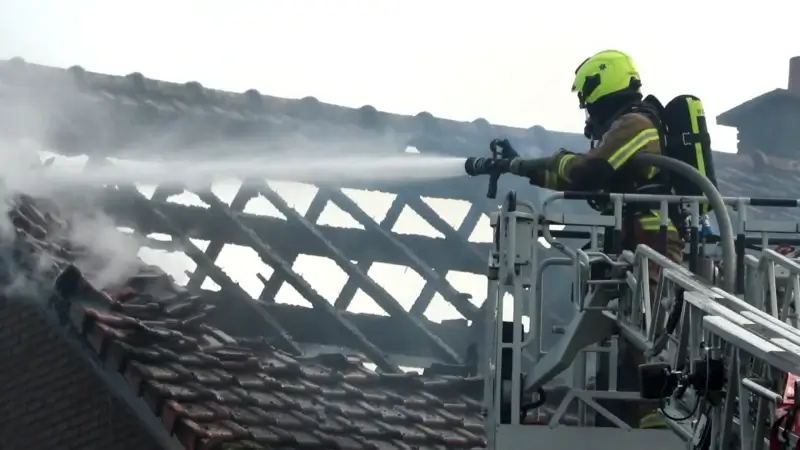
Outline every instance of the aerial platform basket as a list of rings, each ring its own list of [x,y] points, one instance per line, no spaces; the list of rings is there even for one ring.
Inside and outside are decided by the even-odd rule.
[[[789,373],[800,373],[800,331],[797,323],[800,310],[800,263],[773,250],[772,246],[800,245],[800,223],[748,220],[746,212],[752,207],[799,207],[796,200],[724,198],[715,190],[702,198],[629,194],[602,194],[614,207],[614,213],[608,216],[553,213],[552,202],[586,199],[587,194],[555,193],[537,207],[509,193],[491,220],[496,235],[489,259],[487,323],[483,352],[487,433],[490,449],[599,449],[642,448],[764,449]],[[622,230],[622,208],[636,202],[660,205],[662,212],[671,204],[680,203],[690,212],[686,265],[675,264],[653,248],[641,244],[637,249],[608,255],[600,250],[600,234]],[[645,398],[655,405],[653,389],[627,393],[616,382],[622,342],[643,353],[644,373],[675,385],[663,390],[660,413],[668,429],[638,429],[604,406],[605,401],[626,402],[633,408]],[[572,275],[571,294],[576,316],[558,332],[561,336],[554,348],[542,352],[542,336],[554,330],[542,330],[542,289],[546,270],[555,266],[568,267]],[[541,397],[550,381],[571,369],[572,382],[564,399],[553,409],[545,409]],[[700,205],[709,201],[729,207],[715,207],[720,234],[702,239]],[[571,249],[549,225],[564,224],[574,238],[576,228],[584,230],[589,246]],[[586,383],[594,374],[589,359],[607,358],[608,385],[601,389]],[[573,426],[562,424],[568,408],[576,403]],[[541,239],[564,256],[546,258]],[[598,278],[593,266],[606,265],[605,277]],[[511,307],[513,320],[503,323],[504,309]],[[523,317],[530,319],[530,331],[523,332]],[[508,305],[501,301],[508,292],[514,299]],[[503,337],[503,326],[514,329]],[[732,223],[729,208],[737,219]],[[797,438],[789,434],[792,446]]]

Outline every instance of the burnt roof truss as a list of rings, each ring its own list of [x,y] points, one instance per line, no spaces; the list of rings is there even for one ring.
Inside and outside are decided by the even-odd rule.
[[[265,335],[274,340],[279,347],[296,354],[302,352],[302,345],[293,340],[294,331],[273,316],[269,306],[283,283],[289,284],[344,335],[343,342],[349,342],[352,349],[361,352],[383,372],[400,372],[396,362],[353,322],[356,315],[345,312],[359,288],[389,314],[394,324],[418,335],[435,359],[448,364],[462,364],[462,355],[435,333],[423,313],[437,292],[468,320],[478,320],[479,310],[470,300],[470,296],[460,293],[445,277],[448,267],[441,260],[430,264],[413,250],[415,236],[404,236],[390,231],[407,205],[445,235],[445,239],[423,238],[440,245],[463,247],[461,253],[471,258],[470,265],[477,268],[480,264],[479,252],[467,240],[481,216],[480,207],[472,207],[458,230],[453,229],[429,206],[418,197],[400,194],[396,196],[384,219],[379,224],[340,189],[327,187],[319,189],[305,215],[300,214],[263,180],[246,180],[239,189],[229,205],[218,198],[210,189],[191,189],[209,208],[177,204],[166,200],[184,190],[160,185],[149,200],[131,185],[105,190],[107,210],[124,225],[130,225],[144,235],[154,232],[172,235],[171,243],[147,238],[146,245],[171,251],[182,251],[196,263],[196,270],[188,273],[187,289],[198,292],[207,276],[220,286],[226,300],[245,304],[263,323]],[[355,262],[327,236],[332,229],[367,236],[372,248],[391,248],[391,261],[409,266],[425,280],[425,286],[409,312],[388,292],[367,274],[373,261],[365,253]],[[287,245],[284,239],[269,239],[272,230],[289,227],[304,230],[299,234],[288,233],[297,241],[316,240],[316,254],[331,258],[349,276],[337,299],[326,299],[291,267],[304,248]],[[225,244],[232,242],[252,248],[264,263],[274,269],[270,279],[258,276],[265,286],[259,300],[254,299],[215,263]],[[315,224],[329,200],[364,226],[364,230],[325,227]],[[243,212],[248,202],[262,194],[287,220],[253,216]],[[209,242],[205,252],[197,247],[189,238],[205,239]],[[464,325],[461,331],[465,339],[470,330]],[[284,242],[283,248],[276,248],[271,242]]]
[[[126,191],[140,203],[145,203],[151,214],[151,220],[161,223],[165,227],[171,230],[170,234],[184,252],[196,263],[198,268],[206,273],[223,289],[240,303],[247,306],[256,314],[261,317],[276,339],[278,347],[293,354],[301,354],[302,350],[285,329],[267,311],[255,304],[253,299],[234,281],[201,250],[187,237],[185,232],[174,225],[170,219],[154,205],[149,202],[135,187],[130,186],[122,187],[118,190]]]
[[[313,223],[309,221],[286,203],[284,199],[264,182],[258,182],[260,193],[268,200],[286,217],[288,222],[293,222],[295,226],[300,226],[306,230],[323,245],[325,246],[330,256],[336,263],[350,278],[358,280],[362,290],[371,297],[389,314],[406,320],[409,326],[418,329],[434,348],[447,362],[454,363],[460,362],[460,358],[456,352],[446,344],[437,336],[429,331],[418,319],[410,315],[395,298],[347,257],[344,253],[328,240],[319,228]],[[357,208],[361,212],[366,215],[361,209]]]

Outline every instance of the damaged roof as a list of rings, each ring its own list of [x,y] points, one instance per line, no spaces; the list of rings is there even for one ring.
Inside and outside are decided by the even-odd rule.
[[[14,256],[35,285],[49,284],[58,276],[58,294],[46,306],[17,293],[0,301],[3,311],[0,344],[5,369],[0,374],[0,423],[46,448],[86,448],[85,442],[119,442],[123,449],[167,448],[174,442],[188,448],[394,448],[469,448],[482,446],[475,379],[375,373],[365,369],[360,358],[339,355],[307,357],[284,329],[287,307],[248,296],[213,262],[223,244],[233,242],[260,248],[260,255],[282,270],[278,285],[288,278],[303,288],[302,278],[290,266],[299,251],[334,256],[353,281],[352,292],[366,285],[375,299],[385,297],[382,287],[368,278],[367,269],[378,253],[388,261],[404,261],[426,275],[428,297],[443,289],[469,314],[477,313],[458,292],[442,287],[437,273],[460,263],[461,270],[479,273],[485,268],[485,249],[466,242],[480,216],[496,206],[485,199],[485,184],[465,179],[397,186],[374,183],[351,186],[397,193],[396,216],[407,205],[424,212],[420,197],[464,199],[472,203],[468,217],[457,231],[429,212],[424,218],[445,234],[445,239],[397,236],[389,220],[358,230],[338,230],[313,224],[264,188],[258,189],[284,208],[285,222],[241,213],[249,193],[238,207],[225,205],[213,195],[205,195],[209,209],[167,203],[165,191],[147,199],[132,190],[108,189],[102,196],[108,208],[144,230],[173,234],[172,247],[180,247],[197,263],[200,282],[208,275],[223,287],[212,297],[176,286],[159,270],[144,266],[126,282],[100,292],[89,281],[92,273],[71,266],[77,249],[58,232],[69,225],[58,218],[58,209],[23,199],[12,212],[17,230]],[[549,154],[561,147],[580,149],[586,144],[582,136],[548,131],[539,126],[524,129],[496,126],[484,120],[457,122],[422,113],[412,117],[383,113],[369,106],[356,109],[324,104],[313,98],[296,100],[276,99],[251,90],[241,94],[209,90],[194,82],[179,84],[150,80],[138,73],[123,77],[91,73],[78,67],[65,70],[12,61],[0,62],[0,132],[7,137],[30,138],[30,105],[44,105],[50,147],[66,153],[104,157],[129,154],[141,136],[160,141],[164,149],[198,151],[204,143],[234,136],[259,142],[299,133],[315,139],[393,136],[385,151],[402,151],[411,144],[421,151],[465,156],[484,155],[489,139],[505,135],[525,154]],[[771,197],[778,191],[800,198],[800,182],[794,162],[758,155],[716,154],[717,171],[724,194]],[[458,362],[465,351],[454,347],[475,337],[463,324],[447,343],[422,316],[424,306],[409,314],[395,308],[390,320],[422,337],[420,347],[448,361]],[[373,322],[370,340],[355,319],[342,313],[339,298],[331,308],[308,290],[317,303],[313,317],[339,325],[329,327],[391,365],[374,342],[389,329],[386,322]],[[112,432],[47,433],[60,422],[50,415],[75,417],[77,429],[94,427]],[[543,195],[520,179],[504,178],[500,190],[512,188]],[[569,283],[555,283],[544,301],[563,299]],[[547,310],[553,320],[572,307],[562,300]],[[766,209],[764,215],[797,218],[793,209]],[[205,252],[188,241],[200,234],[213,244]],[[48,402],[54,389],[70,397],[57,408]],[[53,377],[62,365],[84,375]],[[307,335],[310,315],[294,322]],[[94,408],[84,414],[71,409],[79,404]],[[222,321],[220,310],[238,312]],[[35,334],[22,318],[38,323]],[[26,409],[31,398],[45,402]],[[96,425],[111,416],[113,426]],[[277,331],[266,339],[268,324]],[[245,327],[247,337],[236,336]]]
[[[485,446],[478,399],[483,385],[480,380],[461,377],[433,377],[414,374],[377,373],[364,367],[362,359],[336,354],[307,357],[277,348],[264,338],[238,338],[213,325],[214,303],[192,295],[157,268],[142,264],[133,276],[102,291],[91,284],[92,276],[73,264],[81,254],[84,268],[94,266],[85,262],[92,253],[65,239],[71,224],[60,219],[56,206],[39,207],[30,197],[18,200],[11,214],[15,230],[13,262],[2,267],[6,282],[13,271],[19,290],[7,290],[0,304],[0,328],[20,331],[19,316],[6,314],[15,308],[29,315],[56,319],[39,336],[24,332],[15,339],[0,335],[0,351],[7,360],[29,365],[27,355],[12,351],[18,341],[28,349],[57,346],[75,339],[84,349],[67,348],[60,351],[64,364],[30,366],[27,374],[0,372],[0,399],[6,399],[28,379],[36,379],[49,372],[58,376],[64,367],[100,369],[106,376],[116,376],[82,388],[106,394],[107,401],[122,405],[130,430],[140,430],[139,449],[169,448],[173,441],[190,450],[307,448],[372,449],[478,448]],[[69,416],[83,409],[81,403],[63,404],[61,409],[50,411],[48,402],[33,402],[21,410],[10,410],[17,402],[0,402],[0,416],[17,425],[17,433],[33,436],[25,448],[97,448],[98,442],[84,442],[81,435],[45,433],[52,419],[24,420],[23,416],[44,417],[50,414]],[[86,430],[106,424],[102,415],[76,416],[87,422],[75,426]],[[36,290],[50,300],[25,303],[21,293]],[[35,397],[38,392],[22,390],[13,393],[16,397]],[[147,427],[156,418],[161,430]],[[117,394],[107,384],[126,392]],[[113,379],[125,380],[115,386]]]
[[[96,298],[108,301],[107,305],[86,306],[80,300],[69,302],[69,323],[92,347],[108,368],[123,373],[130,386],[160,419],[168,432],[176,437],[187,449],[331,448],[350,449],[406,449],[413,447],[471,448],[484,446],[480,406],[476,399],[483,386],[482,381],[459,378],[425,378],[414,374],[377,373],[364,367],[361,360],[336,354],[302,357],[278,350],[263,340],[235,339],[204,321],[207,308],[199,298],[177,295],[160,299],[144,293],[147,284],[163,282],[158,276],[132,279],[129,289],[115,293],[114,298],[98,294]],[[60,283],[79,283],[80,274],[67,272],[61,275]]]
[[[98,200],[120,225],[129,227],[144,235],[169,234],[172,241],[146,243],[154,248],[184,252],[196,265],[187,286],[198,289],[209,277],[220,287],[230,304],[253,304],[253,298],[214,262],[224,245],[248,246],[274,271],[260,295],[257,310],[226,308],[229,322],[239,321],[248,336],[266,333],[282,336],[282,347],[328,344],[364,353],[384,371],[401,366],[423,367],[432,363],[463,364],[467,346],[479,339],[478,329],[468,323],[476,318],[482,298],[472,299],[454,287],[446,275],[449,270],[483,275],[488,245],[470,242],[470,236],[497,204],[486,199],[485,181],[465,179],[386,185],[377,182],[351,186],[396,194],[382,220],[374,220],[337,187],[319,188],[307,211],[299,212],[263,181],[247,182],[228,205],[211,192],[193,190],[208,207],[189,206],[167,201],[182,190],[158,187],[149,199],[131,186],[105,190]],[[0,134],[24,139],[43,129],[30,130],[30,123],[47,123],[45,144],[62,154],[87,154],[91,163],[137,149],[130,139],[146,139],[148,143],[161,142],[164,152],[203,151],[202,143],[218,139],[256,139],[258,152],[266,152],[286,134],[319,141],[338,137],[373,142],[376,137],[389,136],[398,146],[376,147],[374,151],[402,151],[411,143],[423,152],[484,154],[489,136],[496,133],[524,135],[524,130],[493,126],[480,120],[465,128],[463,123],[437,119],[427,113],[412,117],[381,113],[370,107],[355,109],[323,104],[314,99],[292,100],[278,99],[250,91],[241,95],[202,88],[198,83],[176,84],[147,79],[136,73],[124,78],[93,73],[76,67],[68,70],[40,66],[17,59],[0,63]],[[325,299],[292,267],[300,253],[329,258],[346,274],[347,280],[338,295]],[[425,283],[411,307],[405,307],[368,273],[374,261],[412,269]],[[422,197],[467,200],[470,208],[457,228],[450,225]],[[395,233],[392,229],[406,210],[420,217],[441,234],[442,238]],[[352,216],[364,229],[345,229],[316,223],[327,203],[335,205]],[[373,299],[390,317],[347,314],[345,310],[359,290]],[[424,314],[433,301],[449,303],[464,319],[434,324]],[[268,199],[286,220],[243,213],[246,203],[259,196]],[[274,302],[276,292],[287,283],[315,307],[299,308]],[[552,326],[564,321],[564,311],[572,311],[569,303],[555,302],[545,321]],[[530,189],[525,181],[506,177],[501,188]],[[568,289],[555,285],[546,294],[558,301]],[[200,249],[191,239],[209,242],[208,249]],[[320,323],[319,329],[307,330],[306,323]],[[176,140],[159,141],[164,132]],[[29,116],[44,113],[38,122]],[[529,131],[541,135],[541,126]],[[404,364],[408,356],[418,363]],[[377,120],[362,120],[364,114]]]

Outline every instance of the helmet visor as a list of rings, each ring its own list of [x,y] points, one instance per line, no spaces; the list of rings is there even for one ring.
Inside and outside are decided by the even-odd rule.
[[[600,86],[600,80],[601,82],[600,74],[596,74],[589,76],[585,77],[584,81],[582,86],[574,86],[574,90],[577,91],[578,98],[579,102],[581,108],[586,108],[587,101],[592,95]]]
[[[585,97],[581,92],[577,92],[577,97],[580,109],[584,109],[586,108]]]

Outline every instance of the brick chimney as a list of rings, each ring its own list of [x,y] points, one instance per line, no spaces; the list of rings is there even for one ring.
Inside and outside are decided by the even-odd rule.
[[[789,73],[788,90],[792,92],[800,94],[800,56],[797,56],[790,59]]]

